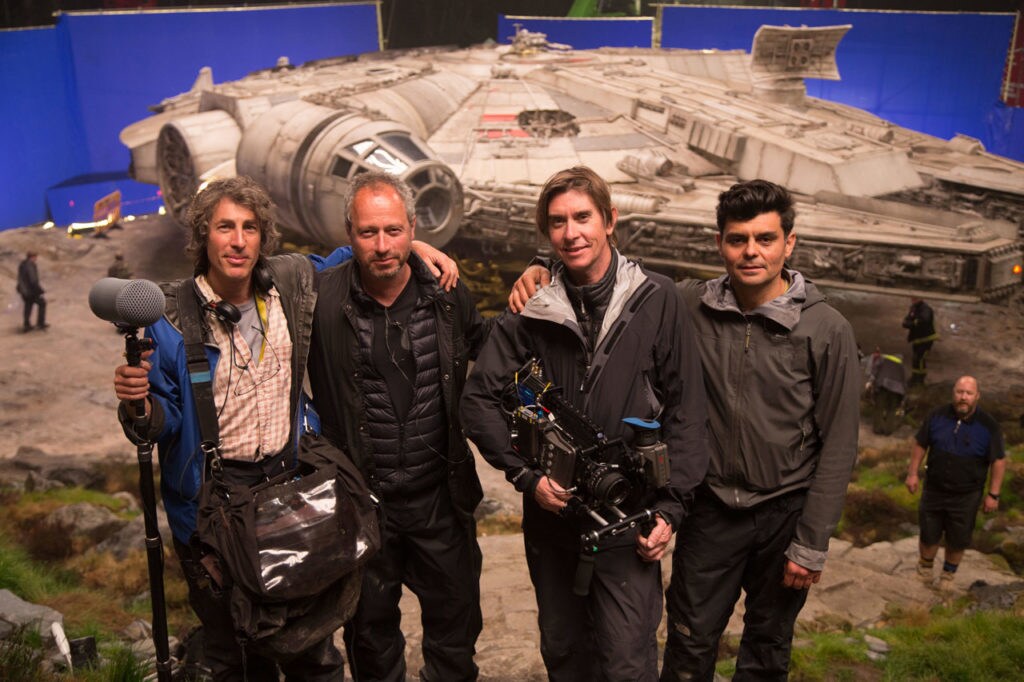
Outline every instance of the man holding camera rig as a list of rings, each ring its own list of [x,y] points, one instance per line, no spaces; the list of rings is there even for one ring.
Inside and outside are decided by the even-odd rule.
[[[615,210],[607,184],[589,168],[577,167],[556,173],[541,190],[536,213],[537,226],[560,258],[553,271],[553,283],[530,301],[521,315],[503,317],[493,328],[466,386],[462,403],[462,424],[489,463],[501,470],[524,498],[523,526],[527,560],[538,603],[542,655],[551,680],[657,680],[658,672],[656,630],[661,618],[662,596],[660,562],[673,532],[682,524],[689,494],[706,472],[705,399],[693,326],[672,282],[624,258],[614,247]],[[647,507],[654,511],[653,523],[609,538],[595,552],[588,597],[573,594],[581,552],[581,534],[600,525],[574,502],[567,506],[574,492],[585,498],[586,490],[568,490],[547,476],[536,461],[529,461],[515,448],[502,401],[518,370],[532,359],[537,359],[547,380],[560,389],[565,400],[611,438],[630,437],[623,418],[659,419],[669,458],[668,484],[639,486],[619,511],[628,516]],[[609,514],[593,504],[589,510]]]
[[[352,256],[347,246],[322,259],[292,254],[272,256],[279,240],[271,199],[265,190],[246,176],[215,181],[198,193],[188,211],[190,241],[187,249],[195,265],[194,291],[200,311],[224,467],[265,479],[287,468],[306,415],[301,394],[316,294],[313,287],[314,267],[328,267]],[[177,294],[180,282],[165,285],[166,315],[146,331],[156,346],[138,368],[123,364],[115,370],[114,392],[123,402],[118,414],[130,439],[156,441],[160,454],[162,498],[173,536],[173,544],[189,586],[189,601],[203,625],[205,661],[216,680],[279,680],[279,670],[290,680],[343,680],[343,661],[330,636],[279,661],[239,643],[226,594],[211,586],[211,575],[193,550],[200,490],[206,475],[198,404],[187,363]],[[127,404],[137,400],[145,400],[148,432],[135,434]],[[455,277],[451,261],[445,258],[448,283]]]

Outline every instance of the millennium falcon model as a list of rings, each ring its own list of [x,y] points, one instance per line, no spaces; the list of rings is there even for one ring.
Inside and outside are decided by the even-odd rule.
[[[511,44],[377,53],[291,65],[286,59],[237,81],[215,84],[209,68],[202,69],[192,88],[153,107],[154,115],[124,128],[120,139],[131,150],[133,178],[160,186],[169,212],[180,218],[195,191],[208,179],[246,173],[269,188],[284,226],[328,247],[346,242],[343,200],[351,177],[370,168],[384,169],[407,179],[416,196],[417,236],[440,247],[456,236],[488,244],[491,252],[539,243],[532,217],[537,193],[550,174],[569,166],[587,164],[610,182],[620,217],[616,229],[620,250],[655,267],[708,273],[721,266],[714,242],[716,196],[738,180],[764,178],[788,187],[797,197],[797,245],[790,264],[823,285],[966,300],[1003,300],[1020,295],[1024,212],[1024,164],[987,153],[977,140],[961,136],[947,141],[897,126],[860,109],[807,96],[803,78],[839,78],[835,49],[849,27],[797,28],[764,26],[757,32],[751,52],[631,48],[576,50],[547,42],[543,35],[519,30]]]

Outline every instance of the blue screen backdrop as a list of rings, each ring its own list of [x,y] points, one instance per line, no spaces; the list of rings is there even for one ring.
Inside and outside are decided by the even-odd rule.
[[[687,7],[664,7],[661,46],[697,49],[750,49],[755,33],[760,25],[820,26],[849,24],[853,26],[839,44],[836,57],[842,81],[807,80],[807,94],[866,109],[899,125],[947,139],[959,132],[980,139],[988,151],[1024,161],[1024,120],[1019,109],[1004,106],[999,100],[1002,75],[1014,25],[1013,14],[1000,14]]]
[[[294,62],[379,50],[377,5],[372,2],[346,4],[261,8],[60,14],[56,28],[0,32],[0,93],[0,123],[5,131],[5,153],[0,156],[0,178],[6,190],[0,195],[0,229],[46,220],[45,190],[76,176],[127,170],[130,154],[117,138],[121,128],[150,114],[147,107],[191,87],[201,67],[211,66],[215,82],[238,79],[253,70],[273,66],[280,55]]]

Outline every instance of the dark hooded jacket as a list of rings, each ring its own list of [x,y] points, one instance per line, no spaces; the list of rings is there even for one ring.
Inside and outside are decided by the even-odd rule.
[[[533,497],[542,473],[513,448],[509,424],[502,409],[502,397],[517,371],[531,358],[540,360],[547,379],[562,390],[562,395],[611,438],[629,436],[623,418],[659,419],[670,459],[670,483],[647,500],[677,531],[685,514],[685,503],[691,490],[703,479],[707,464],[705,399],[692,324],[671,281],[618,255],[614,287],[594,352],[590,352],[561,279],[561,263],[555,265],[551,286],[541,289],[528,303],[522,314],[505,316],[496,323],[470,377],[462,404],[462,416],[469,436],[489,463],[505,472],[507,478],[524,496],[524,532],[568,546],[578,545],[580,524],[542,509]]]
[[[706,282],[690,280],[678,284],[697,330],[708,400],[710,460],[706,482],[713,493],[727,506],[746,509],[766,500],[795,491],[806,490],[806,504],[786,556],[810,570],[820,570],[825,562],[829,539],[842,513],[846,490],[857,453],[861,375],[852,327],[799,272],[788,270],[791,285],[785,294],[747,313],[741,311],[725,276]]]

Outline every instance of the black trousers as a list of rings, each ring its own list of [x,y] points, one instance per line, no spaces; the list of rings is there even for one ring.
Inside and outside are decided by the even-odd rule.
[[[901,418],[899,411],[904,396],[884,388],[878,388],[875,392],[872,413],[872,422],[873,432],[877,434],[890,435],[898,428]]]
[[[24,306],[23,311],[23,325],[25,329],[31,328],[30,318],[33,306],[37,306],[37,312],[36,323],[39,328],[45,326],[46,310],[47,303],[43,295],[28,297],[22,296]]]
[[[432,682],[453,682],[476,679],[479,671],[473,660],[476,640],[482,628],[479,581],[482,557],[475,535],[475,522],[458,519],[452,506],[447,488],[442,487],[410,498],[385,501],[381,551],[368,562],[365,570],[361,596],[355,616],[345,627],[345,641],[351,673],[356,682],[382,681],[397,682],[406,679],[405,640],[401,630],[400,600],[404,584],[418,597],[421,609],[423,668],[419,674],[420,679]]]
[[[589,595],[583,598],[572,593],[580,552],[525,535],[526,555],[531,578],[536,592],[542,656],[551,682],[657,681],[658,654],[656,632],[661,619],[662,597],[660,562],[643,562],[632,545],[602,551],[596,554]]]
[[[288,682],[344,682],[344,662],[338,649],[333,642],[333,637],[328,637],[313,646],[286,659],[275,660],[261,655],[249,649],[243,650],[235,637],[228,599],[211,591],[204,580],[202,568],[193,561],[191,549],[176,539],[173,544],[182,566],[189,589],[189,602],[203,626],[204,663],[211,669],[214,680],[228,682],[278,682],[282,673]]]
[[[912,366],[910,384],[923,384],[927,373],[927,365],[926,360],[929,352],[933,345],[932,341],[923,343],[917,344],[912,343]]]
[[[782,585],[786,557],[784,553],[791,541],[806,498],[803,491],[770,500],[750,509],[736,510],[728,508],[707,491],[701,491],[677,538],[673,559],[673,571],[667,597],[668,631],[662,681],[713,680],[719,641],[742,589],[746,592],[744,626],[734,680],[783,680],[787,678],[795,620],[807,597],[807,591],[787,588]]]

